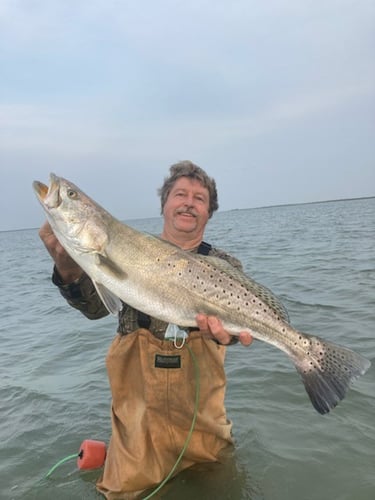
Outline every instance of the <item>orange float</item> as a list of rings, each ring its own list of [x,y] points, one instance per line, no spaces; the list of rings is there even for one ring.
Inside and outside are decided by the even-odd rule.
[[[106,455],[106,444],[101,441],[87,439],[82,442],[78,456],[77,461],[77,465],[79,469],[87,470],[99,468],[103,466],[105,461]]]

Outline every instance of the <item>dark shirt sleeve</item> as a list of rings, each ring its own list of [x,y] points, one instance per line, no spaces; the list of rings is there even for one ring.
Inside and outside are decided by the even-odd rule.
[[[52,278],[52,282],[58,287],[61,294],[69,304],[69,305],[78,310],[88,318],[91,319],[99,319],[108,315],[108,311],[102,302],[91,279],[84,273],[80,278],[69,284],[64,284],[55,266],[54,268]]]

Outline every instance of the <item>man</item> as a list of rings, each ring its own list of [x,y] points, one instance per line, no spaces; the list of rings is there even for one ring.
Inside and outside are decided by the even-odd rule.
[[[164,339],[168,324],[150,317],[125,304],[119,316],[118,333],[109,350],[107,357],[107,367],[112,394],[112,435],[102,476],[97,484],[98,490],[108,499],[136,499],[141,492],[160,483],[172,469],[175,473],[196,463],[220,461],[232,444],[231,423],[227,420],[224,406],[225,384],[224,359],[226,345],[235,342],[223,327],[219,319],[199,314],[196,319],[198,328],[192,328],[186,340],[186,347]],[[164,223],[161,237],[185,250],[223,258],[236,267],[241,268],[240,261],[203,241],[204,230],[209,219],[218,207],[216,184],[201,168],[187,160],[173,165],[159,192]],[[40,236],[55,262],[53,280],[66,300],[90,319],[98,319],[108,314],[90,279],[68,255],[58,242],[49,225],[45,223],[40,230]],[[196,411],[194,428],[187,447],[175,469],[176,462],[185,444]],[[248,346],[253,338],[246,332],[242,332],[239,337],[241,343]],[[195,408],[195,398],[197,383],[200,387],[199,407]],[[201,370],[197,381],[196,363]]]

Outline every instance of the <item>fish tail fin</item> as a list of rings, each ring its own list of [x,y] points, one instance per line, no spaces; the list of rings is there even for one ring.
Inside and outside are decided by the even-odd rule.
[[[316,337],[301,333],[302,344],[306,354],[301,358],[301,355],[293,357],[296,368],[300,375],[310,399],[315,409],[322,414],[328,413],[332,409],[344,398],[349,387],[352,381],[365,373],[371,364],[369,360],[349,349],[326,341]]]

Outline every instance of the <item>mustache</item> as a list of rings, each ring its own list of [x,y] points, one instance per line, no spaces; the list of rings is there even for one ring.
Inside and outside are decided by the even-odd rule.
[[[188,214],[194,216],[192,217],[197,217],[198,214],[197,213],[193,208],[189,207],[185,207],[185,208],[178,209],[176,212],[178,215],[183,214]]]

